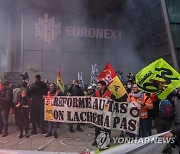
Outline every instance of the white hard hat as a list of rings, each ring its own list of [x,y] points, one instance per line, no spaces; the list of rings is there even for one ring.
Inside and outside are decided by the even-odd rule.
[[[94,88],[90,85],[90,87],[89,85],[87,89],[90,90]]]

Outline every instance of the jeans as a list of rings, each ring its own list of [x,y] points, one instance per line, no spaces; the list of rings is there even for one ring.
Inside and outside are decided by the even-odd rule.
[[[25,133],[28,133],[29,125],[29,112],[27,108],[27,110],[23,109],[26,110],[22,112],[21,110],[22,109],[18,110],[17,115],[18,113],[19,126],[20,130],[20,134],[23,134],[23,130],[25,130]]]
[[[48,125],[48,133],[52,133],[53,131],[53,133],[57,132],[57,123],[55,122],[50,122],[49,120]]]
[[[2,131],[4,127],[4,132],[5,135],[8,131],[8,110],[6,109],[4,110],[0,110],[0,131]]]
[[[152,130],[152,122],[151,118],[146,118],[148,119],[140,119],[140,131],[141,137],[147,137],[152,135],[151,128]]]
[[[73,123],[69,123],[69,128],[72,129],[73,129],[73,125],[75,125]],[[77,128],[80,128],[80,123],[77,123]]]

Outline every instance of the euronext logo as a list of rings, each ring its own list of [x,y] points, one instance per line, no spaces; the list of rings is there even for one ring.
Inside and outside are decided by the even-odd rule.
[[[56,24],[55,17],[50,17],[49,19],[48,14],[44,14],[44,17],[42,18],[40,17],[39,16],[38,21],[35,25],[35,37],[40,37],[43,41],[49,43],[50,45],[51,41],[52,41],[56,39],[60,34],[60,29],[61,25],[58,21]]]
[[[44,42],[50,43],[54,40],[63,33],[61,33],[62,29],[65,36],[72,37],[79,37],[87,38],[106,39],[121,39],[122,35],[122,31],[118,29],[107,29],[101,28],[87,27],[81,26],[67,25],[63,27],[62,27],[61,23],[57,22],[55,18],[56,17],[49,17],[49,15],[48,14],[44,14],[43,18],[39,17],[38,20],[38,21],[35,25],[35,35],[36,37],[40,37]]]

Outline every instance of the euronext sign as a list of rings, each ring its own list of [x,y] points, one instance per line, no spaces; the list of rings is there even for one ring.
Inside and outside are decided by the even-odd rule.
[[[122,33],[122,31],[118,29],[108,29],[100,28],[75,26],[73,25],[67,25],[62,27],[62,24],[58,22],[55,21],[55,17],[48,17],[48,14],[44,14],[44,16],[43,18],[39,17],[38,20],[38,21],[35,25],[35,35],[36,37],[40,37],[43,41],[50,43],[54,40],[59,36],[60,36],[62,32],[60,31],[63,31],[63,35],[70,37],[80,37],[87,38],[106,39],[121,39]]]
[[[66,26],[65,28],[65,32],[66,36],[82,37],[95,38],[99,38],[103,39],[101,38],[108,39],[121,39],[121,35],[122,31],[121,30],[109,29],[96,28],[90,27],[89,28],[85,27],[70,26]]]

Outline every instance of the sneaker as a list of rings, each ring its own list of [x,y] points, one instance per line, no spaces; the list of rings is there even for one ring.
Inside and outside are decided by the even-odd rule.
[[[54,138],[58,138],[57,134],[58,133],[54,132]]]
[[[25,134],[26,138],[29,138],[30,137],[28,133]]]
[[[171,154],[172,152],[171,148],[169,146],[166,151],[167,151],[168,154]]]
[[[5,133],[1,136],[4,137],[8,136],[8,133]]]
[[[21,134],[20,133],[19,138],[23,138],[23,134]]]
[[[47,132],[48,131],[45,130],[41,131],[41,134],[47,134]]]
[[[169,147],[165,149],[164,149],[162,153],[165,154],[171,154],[172,152],[171,148]]]
[[[79,127],[77,127],[77,131],[83,132],[83,130]]]
[[[92,146],[97,146],[97,142],[95,140],[92,144]]]
[[[49,137],[52,136],[52,133],[47,133],[45,136],[45,137]]]
[[[69,128],[69,130],[71,133],[75,133],[74,132],[73,128]]]

